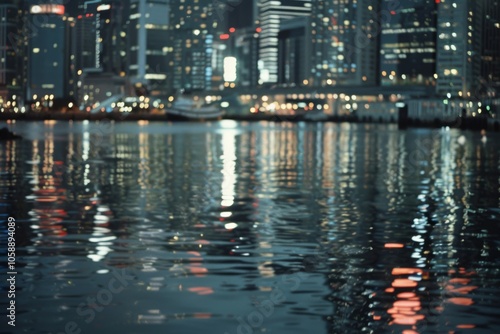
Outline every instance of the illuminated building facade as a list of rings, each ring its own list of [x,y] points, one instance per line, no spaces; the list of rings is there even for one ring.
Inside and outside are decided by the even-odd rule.
[[[28,71],[27,76],[26,99],[31,101],[46,96],[53,100],[68,98],[70,93],[70,78],[69,67],[70,57],[69,38],[69,23],[68,19],[65,15],[65,7],[62,5],[48,4],[38,4],[29,6],[29,25],[37,28],[37,33],[30,35],[27,41]]]
[[[380,18],[382,22],[380,41],[380,80],[382,85],[422,84],[429,85],[435,85],[436,66],[435,62],[436,56],[436,39],[437,5],[435,0],[407,0],[396,3],[392,0],[382,0],[381,5],[381,13],[385,13]]]
[[[482,12],[484,1],[468,0],[441,0],[438,5],[437,56],[437,81],[436,92],[440,95],[450,98],[474,98],[475,93],[474,91],[479,82],[481,67],[481,48]]]
[[[109,1],[94,0],[84,2],[83,13],[77,16],[79,31],[77,43],[81,46],[81,53],[77,55],[82,57],[81,68],[88,70],[92,69],[101,72],[109,72],[119,74],[125,70],[126,48],[125,39],[126,35],[123,30],[123,25],[122,14],[123,10],[121,1],[107,0]]]
[[[258,85],[259,73],[258,69],[259,45],[259,33],[262,29],[259,27],[257,0],[229,0],[226,2],[217,2],[214,9],[218,24],[213,46],[212,65],[212,80],[211,84],[213,89],[221,89],[239,87],[254,87]]]
[[[78,69],[94,69],[95,71],[96,65],[95,53],[96,47],[96,33],[95,29],[96,21],[95,15],[96,5],[92,10],[89,4],[85,2],[80,14],[77,16],[75,34],[74,38],[76,50],[75,54],[77,58],[76,62]]]
[[[260,34],[259,58],[260,76],[259,83],[274,83],[278,82],[278,37],[280,29],[280,21],[311,15],[311,7],[315,8],[316,4],[312,5],[313,2],[309,0],[284,0],[280,1],[264,0],[259,0],[259,13],[260,27],[262,30]]]
[[[152,95],[159,95],[164,93],[167,86],[167,81],[168,63],[167,59],[169,36],[168,28],[170,7],[167,0],[131,0],[129,20],[128,24],[129,28],[127,33],[129,42],[129,73],[132,81],[138,86],[143,86],[148,93]]]
[[[379,1],[373,0],[334,0],[332,1],[316,1],[312,9],[312,63],[310,84],[317,86],[332,85],[343,85],[376,84],[378,80],[377,74],[378,64],[378,39],[380,28],[377,15]]]
[[[83,3],[76,18],[72,36],[74,50],[76,74],[78,89],[78,102],[81,107],[91,105],[97,102],[107,101],[110,97],[125,93],[125,77],[127,73],[127,58],[128,50],[126,42],[126,32],[124,19],[124,11],[125,3],[117,0],[90,0]]]
[[[259,74],[257,66],[258,62],[259,33],[261,29],[258,27],[249,26],[242,28],[238,28],[230,27],[226,33],[220,34],[218,39],[214,43],[212,59],[212,72],[213,70],[212,84],[213,88],[217,89],[217,79],[221,78],[223,80],[218,84],[223,84],[222,88],[233,88],[237,86],[242,87],[254,87],[258,85]]]
[[[490,97],[498,96],[500,92],[500,44],[499,40],[500,32],[500,0],[487,0],[484,5],[483,9],[482,44],[482,55],[481,78],[483,82],[482,84],[487,86],[484,90],[483,95]]]
[[[3,1],[0,5],[0,107],[2,106],[10,100],[13,94],[15,95],[21,83],[18,73],[18,61],[20,48],[19,39],[14,37],[18,35],[18,7],[14,1]]]
[[[171,89],[176,90],[182,89],[193,90],[202,90],[211,88],[213,76],[220,78],[222,73],[214,73],[214,65],[220,65],[221,55],[214,55],[214,51],[221,52],[224,48],[219,41],[225,37],[220,37],[222,32],[219,22],[223,20],[221,9],[213,7],[220,3],[210,0],[187,0],[171,4],[170,21],[170,46],[169,65],[171,72]],[[218,78],[214,81],[221,82]]]

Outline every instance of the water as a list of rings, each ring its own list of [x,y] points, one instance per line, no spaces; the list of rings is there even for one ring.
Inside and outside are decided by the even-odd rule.
[[[402,132],[389,125],[242,123],[226,121],[205,124],[129,123],[16,123],[9,126],[24,137],[22,141],[0,142],[0,174],[2,255],[6,253],[7,216],[16,218],[16,326],[13,332],[2,314],[0,329],[17,333],[309,333],[499,333],[500,256],[500,135],[447,130],[410,129]],[[2,295],[0,308],[5,311],[6,299]],[[0,269],[7,273],[5,256]]]

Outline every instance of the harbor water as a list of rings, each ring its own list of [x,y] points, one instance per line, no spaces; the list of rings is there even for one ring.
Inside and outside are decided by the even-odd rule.
[[[500,151],[500,133],[465,132],[448,128],[399,130],[395,125],[382,124],[237,122],[228,120],[208,123],[126,122],[15,122],[8,127],[24,138],[0,142],[0,245],[2,278],[7,271],[7,221],[10,216],[16,221],[15,327],[7,324],[7,286],[3,278],[1,304],[1,333],[209,333],[232,334],[269,333],[500,333]]]

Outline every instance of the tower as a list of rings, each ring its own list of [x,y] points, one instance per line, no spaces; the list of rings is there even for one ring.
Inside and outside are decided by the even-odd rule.
[[[312,8],[312,59],[311,78],[314,85],[343,85],[376,84],[378,59],[377,55],[380,26],[378,19],[378,0],[346,0],[344,1],[318,1]]]
[[[28,28],[32,27],[36,28],[36,34],[32,34],[28,39],[27,44],[27,53],[28,59],[27,70],[27,80],[26,99],[32,101],[46,97],[45,99],[55,100],[66,99],[69,97],[69,63],[70,57],[69,38],[69,27],[64,5],[58,5],[49,3],[43,4],[29,5],[29,23]]]
[[[463,98],[465,99],[474,98],[474,91],[479,82],[479,78],[481,69],[482,19],[482,10],[484,1],[464,0],[441,0],[438,5],[437,54],[437,83],[436,90],[437,94],[450,98]]]
[[[280,29],[280,21],[306,16],[310,16],[313,1],[307,0],[298,1],[292,0],[275,1],[267,0],[259,0],[258,6],[259,12],[259,20],[261,31],[259,35],[260,40],[259,55],[260,78],[259,83],[274,83],[278,82],[278,47],[279,49],[278,37]]]
[[[435,85],[436,64],[435,62],[436,54],[437,5],[435,0],[410,0],[400,1],[396,4],[391,0],[382,0],[381,13],[386,14],[380,17],[384,20],[382,27],[380,39],[380,76],[382,85],[400,85],[404,84]]]
[[[214,57],[214,52],[220,49],[214,50],[214,46],[215,38],[219,37],[222,25],[219,23],[224,21],[224,8],[218,8],[218,1],[204,0],[186,0],[180,4],[172,5],[170,16],[170,40],[169,67],[171,71],[171,88],[175,90],[181,89],[196,90],[203,90],[211,88],[212,77],[218,65],[217,57]]]
[[[18,29],[18,7],[16,1],[3,1],[0,5],[0,92],[0,108],[7,104],[11,105],[19,96],[21,81],[18,69],[19,61],[22,55],[22,38],[19,38]],[[16,99],[12,99],[15,95]]]
[[[167,85],[168,62],[167,57],[168,52],[169,32],[168,33],[170,8],[167,0],[131,0],[130,12],[128,25],[129,55],[128,53],[129,72],[131,80],[138,87],[142,87],[143,91],[148,92],[153,95],[159,95],[164,93]]]

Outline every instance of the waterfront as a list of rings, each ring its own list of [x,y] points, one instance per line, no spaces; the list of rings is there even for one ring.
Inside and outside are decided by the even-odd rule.
[[[16,122],[8,127],[25,138],[20,140],[0,142],[0,178],[2,231],[9,215],[17,221],[17,317],[15,333],[61,333],[73,324],[84,333],[197,333],[208,329],[210,333],[400,333],[405,330],[420,333],[494,333],[499,331],[497,296],[500,292],[499,228],[500,206],[500,134],[463,132],[453,129],[411,129],[400,132],[395,125],[367,124],[240,122],[226,121],[198,124],[150,122]]]

